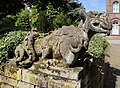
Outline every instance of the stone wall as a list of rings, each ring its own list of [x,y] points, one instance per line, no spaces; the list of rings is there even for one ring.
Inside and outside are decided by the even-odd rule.
[[[46,75],[48,74],[44,75],[46,74],[41,74],[37,75],[32,73],[30,70],[20,69],[16,70],[14,73],[10,71],[14,70],[13,69],[12,67],[11,69],[7,70],[9,69],[5,69],[4,74],[1,74],[0,77],[0,82],[1,88],[80,88],[80,83],[81,81],[72,80],[60,78],[53,79],[53,77],[51,76]]]
[[[1,67],[0,78],[0,88],[103,88],[104,82],[104,74],[101,74],[96,67],[97,66],[93,66],[93,68],[86,70],[85,70],[82,68],[81,67],[73,70],[73,68],[65,69],[66,70],[54,69],[54,70],[50,68],[46,70],[45,68],[41,68],[36,70],[28,69],[22,69],[18,68],[13,64],[9,64],[5,66],[3,66]]]

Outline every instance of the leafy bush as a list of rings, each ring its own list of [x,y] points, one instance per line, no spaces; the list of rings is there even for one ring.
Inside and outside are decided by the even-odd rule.
[[[23,9],[21,11],[17,16],[16,26],[20,26],[22,27],[29,28],[33,27],[38,28],[39,31],[46,32],[50,31],[63,26],[64,25],[69,25],[74,24],[72,25],[77,25],[79,24],[79,20],[78,19],[80,18],[76,17],[76,18],[69,14],[68,15],[68,11],[66,11],[61,7],[59,7],[55,8],[50,2],[46,7],[46,9],[45,10],[41,10],[36,7],[38,6],[32,6],[31,11],[30,13],[29,10],[28,11],[27,6]]]
[[[20,27],[30,28],[29,16],[29,12],[27,8],[25,6],[25,8],[20,11],[22,12],[18,12],[20,13],[16,15],[17,17],[17,19],[15,23],[16,26],[22,26]]]
[[[15,26],[16,16],[8,15],[7,16],[1,19],[0,22],[0,27],[14,27]]]
[[[0,20],[0,34],[1,34],[5,33],[9,31],[13,31],[14,29],[12,28],[15,28],[16,16],[11,15],[7,15],[7,16],[1,19]]]
[[[17,45],[21,43],[23,40],[27,32],[21,31],[13,31],[15,32],[10,32],[3,35],[0,39],[0,64],[5,63],[9,60],[9,59],[14,57],[14,51]]]
[[[38,10],[36,6],[32,6],[32,7],[31,11],[29,15],[29,19],[31,27],[36,28],[37,27],[38,29],[38,24],[37,26],[39,14]],[[42,15],[43,15],[43,14],[42,13]]]
[[[109,44],[105,38],[98,34],[97,34],[93,36],[89,44],[89,46],[87,52],[91,55],[96,58],[101,58],[99,57],[104,56],[106,48],[107,48]]]
[[[90,41],[89,46],[87,52],[90,56],[89,59],[90,59],[92,63],[91,67],[97,67],[98,71],[102,74],[104,74],[104,68],[103,66],[104,64],[103,65],[105,57],[105,52],[106,48],[110,45],[109,44],[105,38],[98,34],[94,35]]]
[[[60,27],[64,25],[70,25],[71,23],[71,19],[66,15],[68,14],[65,14],[63,10],[61,9],[63,8],[58,7],[60,8],[54,8],[50,5],[48,5],[47,7],[46,14],[46,18],[48,19],[48,23],[52,28],[53,26],[53,29]]]

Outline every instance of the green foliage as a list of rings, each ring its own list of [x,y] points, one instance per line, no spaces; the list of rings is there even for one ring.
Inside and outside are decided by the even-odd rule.
[[[0,34],[7,33],[6,32],[15,30],[16,28],[15,29],[16,16],[10,15],[8,15],[0,20]],[[1,36],[2,35],[0,35],[0,36]]]
[[[47,6],[46,15],[47,20],[48,24],[52,27],[48,27],[51,28],[56,29],[54,28],[62,27],[64,25],[68,25],[72,24],[71,21],[70,17],[66,14],[64,12],[62,8],[60,7],[56,8],[52,8],[54,7],[50,5]]]
[[[21,43],[23,40],[26,34],[26,32],[20,31],[13,31],[15,32],[10,32],[3,35],[0,39],[0,64],[5,63],[9,60],[9,59],[14,57],[14,51],[17,45]]]
[[[11,15],[7,15],[7,16],[1,19],[0,22],[0,27],[14,27],[15,26],[16,16]]]
[[[46,16],[44,15],[46,15],[45,11],[40,11],[39,14],[38,18],[38,22],[36,23],[37,25],[38,30],[42,32],[43,32],[49,27]]]
[[[93,36],[89,44],[89,47],[87,51],[89,54],[96,58],[99,58],[105,54],[105,51],[109,44],[105,38],[98,34],[94,35],[96,36]]]
[[[31,11],[29,15],[29,19],[31,26],[31,27],[36,28],[37,27],[38,29],[38,25],[36,24],[38,24],[38,20],[39,14],[38,10],[36,6],[32,6],[32,7]]]
[[[23,8],[19,14],[17,14],[17,19],[15,25],[18,26],[25,27],[26,28],[30,28],[29,17],[29,12],[27,8],[25,6],[24,10]]]
[[[31,28],[36,28],[37,27],[38,29],[38,19],[39,13],[37,8],[35,7],[37,6],[32,6],[31,12],[27,9],[27,5],[25,8],[21,10],[21,13],[20,11],[18,15],[17,13],[17,20],[15,24],[16,24],[16,26],[24,27],[25,29],[29,30]]]
[[[17,16],[16,26],[21,26],[26,28],[27,27],[29,28],[34,27],[38,28],[39,31],[46,32],[53,30],[59,27],[62,27],[64,25],[71,25],[71,24],[75,25],[75,26],[79,24],[79,20],[78,17],[74,17],[73,15],[75,14],[67,14],[71,11],[75,13],[79,11],[79,9],[84,9],[82,5],[79,3],[75,1],[77,0],[62,1],[56,2],[56,0],[49,0],[47,1],[37,0],[34,2],[29,2],[33,5],[31,5],[32,9],[31,7],[31,12],[28,11],[27,6],[23,9],[21,11]]]
[[[110,45],[109,44],[106,39],[99,34],[95,34],[97,35],[94,35],[90,41],[89,46],[87,52],[90,56],[91,55],[90,59],[92,63],[92,66],[96,66],[98,70],[101,74],[104,74],[104,69],[103,65],[105,56],[105,52],[106,48]]]

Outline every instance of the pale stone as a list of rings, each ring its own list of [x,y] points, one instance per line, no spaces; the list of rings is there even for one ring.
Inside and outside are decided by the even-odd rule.
[[[8,84],[12,86],[16,86],[17,84],[17,80],[11,79],[13,78],[6,77],[1,75],[1,80],[2,78],[1,82]]]
[[[2,83],[0,87],[1,88],[13,88],[15,87]]]
[[[19,81],[17,85],[17,88],[34,88],[34,85],[28,84],[29,83]]]
[[[61,88],[75,88],[75,86],[70,84],[71,83],[66,83],[66,82],[62,84]]]
[[[0,75],[0,84],[2,82],[2,78],[1,77],[2,75]]]
[[[38,80],[38,76],[29,72],[29,70],[22,70],[22,81],[24,81],[32,84],[36,84],[37,82],[36,81]]]
[[[43,73],[50,75],[58,76],[64,78],[70,79],[79,80],[79,76],[81,75],[79,75],[82,69],[83,69],[81,66],[80,70],[76,71],[68,69],[59,69],[54,67],[53,69],[53,67],[49,67],[49,69],[45,68],[39,68],[38,70]]]
[[[11,69],[5,68],[5,73],[4,71],[5,76],[7,76],[14,79],[17,79],[17,72],[12,73],[11,70],[15,69],[11,67],[9,68]]]
[[[48,83],[48,88],[54,88],[54,86],[55,82],[53,80],[49,80]]]
[[[22,80],[22,69],[19,69],[17,72],[17,80]]]
[[[43,79],[40,87],[43,88],[47,88],[48,84],[48,81],[47,83],[48,80],[45,80]]]

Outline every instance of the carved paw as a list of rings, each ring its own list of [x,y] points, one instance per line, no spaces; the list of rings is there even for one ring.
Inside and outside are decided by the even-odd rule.
[[[16,61],[16,65],[21,68],[23,67],[24,68],[28,68],[32,66],[33,62],[28,59],[25,61],[21,61],[23,62]]]

